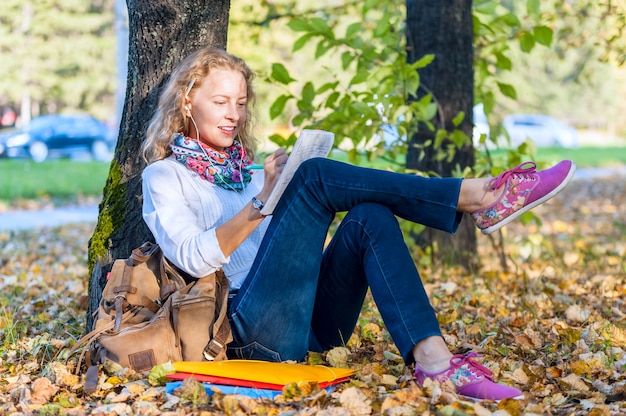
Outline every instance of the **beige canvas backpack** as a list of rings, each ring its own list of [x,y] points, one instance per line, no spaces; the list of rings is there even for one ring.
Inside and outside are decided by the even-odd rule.
[[[139,372],[150,370],[153,366],[170,361],[226,360],[226,345],[233,340],[227,316],[227,308],[229,287],[227,278],[221,270],[208,276],[198,279],[185,277],[166,260],[157,244],[146,243],[133,251],[129,258],[116,260],[108,277],[94,322],[94,328],[74,345],[72,352],[84,346],[79,362],[78,371],[85,356],[89,365],[84,388],[86,392],[94,391],[97,386],[98,366],[109,360]]]

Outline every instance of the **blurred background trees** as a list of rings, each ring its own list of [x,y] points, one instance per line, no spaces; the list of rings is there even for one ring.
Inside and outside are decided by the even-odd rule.
[[[625,49],[626,6],[623,1],[555,0],[537,1],[474,0],[473,5],[476,86],[492,96],[475,94],[477,101],[489,100],[492,105],[486,105],[490,123],[496,130],[504,115],[513,112],[533,112],[553,115],[580,128],[600,129],[622,136],[626,135],[625,102],[619,98],[626,92]],[[44,2],[5,0],[0,11],[0,60],[2,67],[0,82],[0,107],[9,107],[16,111],[19,121],[26,121],[33,115],[58,112],[83,111],[116,124],[115,92],[121,84],[116,76],[116,53],[114,0],[93,0],[82,2],[67,0],[50,0]],[[270,120],[268,107],[283,91],[264,81],[271,72],[271,63],[280,62],[298,76],[297,83],[303,86],[306,80],[329,77],[323,66],[337,66],[340,56],[315,58],[315,49],[305,46],[300,53],[292,53],[293,42],[299,36],[288,27],[289,20],[317,15],[331,26],[359,18],[363,6],[406,13],[405,1],[352,1],[346,0],[294,1],[290,0],[272,1],[236,0],[231,2],[228,50],[245,58],[260,75],[257,87],[260,93],[259,132],[264,136],[276,125],[288,126],[293,113],[285,113],[280,119]],[[529,54],[521,51],[540,44],[533,37],[532,27],[539,21],[554,32],[550,47],[533,47]],[[497,75],[500,82],[515,86],[517,93],[513,98],[501,93],[493,79],[482,87],[486,75]],[[389,24],[396,33],[404,29],[404,19],[396,19]],[[365,31],[375,29],[372,24],[361,27]],[[514,71],[502,70],[507,64],[515,67]],[[541,8],[532,8],[534,3],[540,3]]]
[[[115,35],[113,25],[112,0],[75,1],[69,0],[28,1],[4,0],[0,10],[0,107],[11,107],[23,122],[28,122],[32,116],[59,112],[66,109],[78,109],[88,112],[102,120],[107,120],[113,115],[115,87]]]

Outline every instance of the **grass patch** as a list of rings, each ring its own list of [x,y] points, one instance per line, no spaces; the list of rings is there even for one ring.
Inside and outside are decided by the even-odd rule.
[[[21,159],[1,159],[0,166],[0,200],[8,202],[20,199],[34,199],[47,198],[60,201],[72,201],[81,196],[101,196],[110,167],[109,163],[86,161],[74,161],[67,159],[52,160],[41,163],[35,163],[29,160]]]
[[[538,148],[536,154],[533,159],[537,162],[554,163],[564,159],[569,159],[574,161],[578,168],[593,168],[621,166],[626,165],[626,147],[581,147],[573,149],[557,147]],[[405,155],[399,155],[395,159],[385,158],[378,158],[372,161],[367,160],[366,155],[359,155],[354,163],[359,165],[380,168],[384,169],[390,167],[399,166],[404,166],[405,162]],[[489,150],[491,157],[496,161],[505,159],[508,151],[506,150]],[[334,150],[331,156],[334,160],[348,162],[348,155],[345,151]],[[529,160],[527,157],[523,160]]]
[[[589,168],[612,167],[626,165],[626,147],[584,147],[574,148],[548,147],[538,149],[534,158],[535,161],[540,162],[555,163],[564,159],[569,159],[575,162],[578,168]],[[493,158],[498,158],[500,157],[504,158],[506,154],[505,150],[490,151]]]
[[[80,197],[101,197],[111,164],[91,161],[74,161],[67,159],[60,159],[37,163],[27,160],[0,159],[0,201],[7,203],[18,200],[48,198],[56,202],[66,203],[75,201]],[[539,162],[552,163],[562,159],[571,159],[581,168],[621,166],[626,165],[626,147],[581,147],[576,149],[556,148],[539,148],[535,160]],[[369,162],[365,155],[358,155],[355,164],[383,169],[397,169],[405,164],[405,155],[399,155],[393,160],[384,156]],[[332,159],[349,162],[348,153],[335,149],[331,155]],[[491,151],[491,156],[495,159],[506,157],[506,150]]]

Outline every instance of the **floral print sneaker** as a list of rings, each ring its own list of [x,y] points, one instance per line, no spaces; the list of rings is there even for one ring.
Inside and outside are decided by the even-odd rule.
[[[442,384],[449,380],[455,387],[457,393],[468,398],[476,400],[491,400],[498,401],[504,399],[523,399],[523,393],[519,390],[513,387],[493,382],[491,371],[473,359],[474,357],[478,357],[478,354],[471,352],[466,355],[454,355],[450,360],[450,368],[436,373],[429,373],[423,370],[416,364],[414,374],[417,383],[421,386],[427,378]]]
[[[472,218],[483,234],[491,234],[515,219],[525,212],[548,200],[560,192],[569,182],[573,176],[576,168],[575,164],[569,160],[564,160],[551,168],[537,172],[535,162],[525,162],[513,169],[501,173],[498,177],[492,179],[487,186],[495,192],[504,186],[504,191],[498,200],[486,208],[471,213]]]

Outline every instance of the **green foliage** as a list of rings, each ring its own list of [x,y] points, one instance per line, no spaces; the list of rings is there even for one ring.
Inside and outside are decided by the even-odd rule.
[[[275,63],[268,78],[271,82],[292,87],[276,98],[270,108],[269,114],[271,119],[280,119],[289,109],[294,109],[290,122],[293,126],[325,129],[335,133],[336,145],[344,145],[349,151],[349,156],[352,161],[356,160],[356,149],[363,149],[370,159],[385,152],[381,143],[372,140],[386,122],[397,125],[404,136],[415,131],[419,122],[429,124],[437,109],[430,96],[409,103],[409,98],[415,98],[419,82],[419,75],[416,70],[425,66],[433,60],[434,56],[426,56],[414,64],[406,63],[405,42],[402,28],[405,20],[403,3],[399,1],[387,2],[373,0],[357,5],[346,5],[341,16],[334,10],[319,9],[313,17],[296,17],[289,20],[288,27],[299,35],[293,44],[293,54],[310,45],[316,60],[324,58],[338,62],[341,66],[323,66],[326,76],[307,81],[297,82],[284,65]],[[278,145],[285,145],[284,138],[272,137]],[[405,151],[401,146],[395,150]]]
[[[516,39],[522,52],[530,53],[538,43],[544,46],[550,46],[552,39],[552,30],[542,24],[540,2],[536,0],[527,0],[525,14],[522,5],[518,4],[517,9],[504,7],[501,1],[487,0],[479,0],[474,2],[473,20],[474,34],[474,45],[475,99],[477,103],[482,102],[487,116],[491,113],[496,103],[497,95],[493,92],[497,89],[503,96],[513,99],[517,99],[517,90],[511,83],[503,82],[501,76],[502,72],[510,72],[514,70],[513,62],[508,55]]]
[[[541,2],[541,11],[537,25],[532,32],[537,44],[550,44],[550,48],[534,48],[531,53],[525,53],[521,46],[511,42],[508,55],[515,64],[515,71],[499,72],[498,79],[514,86],[519,93],[514,100],[505,96],[497,99],[492,120],[496,122],[509,112],[549,114],[580,128],[605,129],[623,135],[626,131],[626,122],[621,115],[625,111],[622,98],[626,84],[623,69],[618,68],[626,61],[626,3],[605,1],[591,2],[584,0],[552,0]],[[507,8],[515,13],[524,12],[523,3],[508,2]],[[492,67],[498,74],[499,68]],[[551,38],[548,32],[546,26],[551,32]]]
[[[2,64],[2,76],[0,80],[0,103],[10,103],[17,109],[24,96],[29,96],[38,113],[58,112],[65,109],[86,111],[102,119],[111,116],[114,95],[115,75],[115,42],[113,27],[113,0],[76,1],[72,0],[53,0],[29,2],[5,0],[0,9],[0,60]]]
[[[455,152],[469,140],[460,130],[435,132],[431,121],[437,112],[437,104],[431,95],[426,95],[417,100],[417,91],[420,86],[419,70],[427,66],[436,56],[426,55],[413,64],[407,63],[405,32],[405,13],[404,2],[398,0],[392,1],[370,0],[360,7],[347,5],[339,17],[335,11],[318,10],[314,16],[291,18],[287,26],[300,36],[294,42],[292,52],[296,53],[311,45],[315,61],[327,55],[341,63],[341,68],[325,66],[326,77],[298,82],[283,64],[273,63],[269,80],[282,86],[286,91],[275,99],[269,110],[270,119],[280,119],[290,106],[295,109],[289,123],[296,127],[319,128],[335,132],[337,146],[348,150],[349,160],[354,162],[358,152],[365,152],[368,159],[384,156],[392,159],[406,151],[406,139],[424,127],[434,132],[434,139],[424,145],[440,149],[435,156],[438,160],[451,160]],[[479,51],[476,55],[476,102],[483,102],[488,114],[495,104],[494,85],[503,96],[514,99],[518,96],[514,85],[500,81],[492,69],[494,63],[500,71],[513,69],[512,61],[507,56],[511,38],[517,39],[522,50],[530,51],[538,44],[549,46],[552,40],[552,30],[541,24],[541,14],[538,1],[529,1],[524,19],[492,0],[475,1],[473,22],[476,46]],[[401,136],[394,147],[387,148],[377,139],[384,124],[396,125]],[[460,113],[452,121],[458,127],[466,115]],[[284,138],[274,137],[278,145],[285,145]]]

